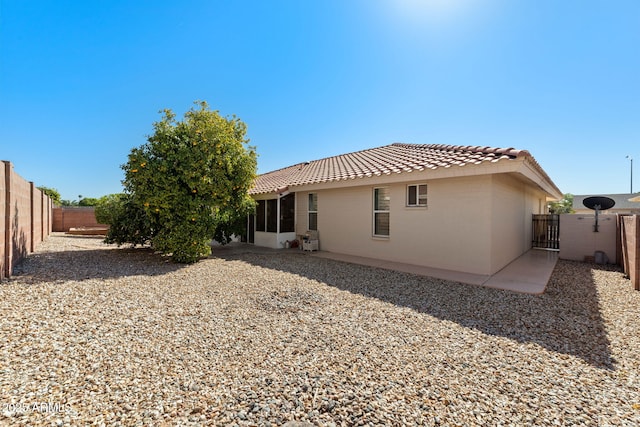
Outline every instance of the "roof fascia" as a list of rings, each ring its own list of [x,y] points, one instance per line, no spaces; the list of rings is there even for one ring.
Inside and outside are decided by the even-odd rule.
[[[553,183],[539,167],[537,167],[525,158],[521,163],[518,172],[541,189],[547,194],[547,201],[561,200],[564,196],[560,189]]]

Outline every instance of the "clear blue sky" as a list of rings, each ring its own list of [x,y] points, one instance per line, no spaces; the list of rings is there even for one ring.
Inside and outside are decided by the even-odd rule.
[[[205,100],[223,115],[236,115],[248,124],[248,136],[259,152],[259,173],[304,161],[399,142],[514,147],[530,151],[563,192],[578,194],[623,193],[630,190],[630,154],[637,164],[634,191],[640,190],[640,0],[282,0],[82,1],[0,0],[0,158],[13,161],[17,173],[39,185],[57,188],[66,200],[121,192],[121,168],[131,148],[144,144],[161,109],[170,108],[180,116],[198,100]]]

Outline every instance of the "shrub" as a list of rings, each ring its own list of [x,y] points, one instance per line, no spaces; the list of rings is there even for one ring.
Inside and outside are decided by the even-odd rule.
[[[98,222],[110,225],[109,229],[105,238],[105,243],[114,243],[119,246],[126,243],[134,245],[143,245],[151,242],[153,235],[153,230],[150,219],[140,203],[136,201],[132,195],[120,194],[104,196],[96,207],[96,218]]]

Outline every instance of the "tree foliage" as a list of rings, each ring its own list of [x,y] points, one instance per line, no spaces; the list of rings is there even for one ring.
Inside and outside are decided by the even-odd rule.
[[[90,197],[84,197],[80,194],[78,200],[61,199],[60,206],[70,207],[89,206],[95,206],[99,199]]]
[[[122,207],[125,201],[126,195],[123,193],[116,193],[103,196],[98,199],[95,208],[95,216],[98,223],[111,225],[115,223],[121,213]]]
[[[150,242],[153,235],[153,231],[149,217],[140,202],[135,200],[133,195],[120,193],[107,195],[100,198],[95,208],[96,220],[102,224],[107,224],[110,226],[105,239],[105,243],[114,243],[120,245],[127,243],[134,245],[143,245]]]
[[[573,206],[573,201],[574,197],[571,193],[567,193],[563,195],[563,199],[549,203],[549,209],[550,213],[559,214],[574,213]]]
[[[44,187],[45,186],[41,186],[37,187],[39,189],[45,194],[50,197],[51,200],[54,205],[59,206],[60,206],[62,202],[61,200],[61,196],[58,190],[54,188]]]
[[[90,197],[82,197],[78,202],[78,206],[96,206],[96,203],[97,205],[99,199]]]
[[[206,102],[200,102],[186,113],[182,121],[177,121],[174,112],[165,109],[161,121],[154,123],[154,134],[148,137],[148,143],[131,150],[126,164],[122,166],[125,173],[124,186],[129,210],[136,208],[145,213],[149,226],[140,236],[149,232],[149,239],[154,249],[170,255],[176,262],[191,263],[210,253],[210,240],[216,235],[222,243],[226,243],[231,233],[238,231],[237,226],[255,206],[248,193],[256,174],[256,149],[247,145],[246,125],[236,117],[224,118],[216,111],[211,111]],[[131,236],[131,230],[122,230],[126,236],[119,236],[120,230],[114,230],[112,237],[116,243],[127,241]]]

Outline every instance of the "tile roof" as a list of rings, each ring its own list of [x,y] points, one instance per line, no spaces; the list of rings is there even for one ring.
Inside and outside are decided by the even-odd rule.
[[[250,193],[255,194],[278,192],[288,187],[369,177],[414,171],[421,171],[429,169],[448,168],[455,166],[476,165],[488,162],[496,162],[525,156],[531,159],[535,168],[547,179],[551,181],[539,165],[527,151],[510,148],[498,148],[474,146],[456,146],[448,145],[395,143],[389,145],[298,164],[273,171],[258,176]]]

